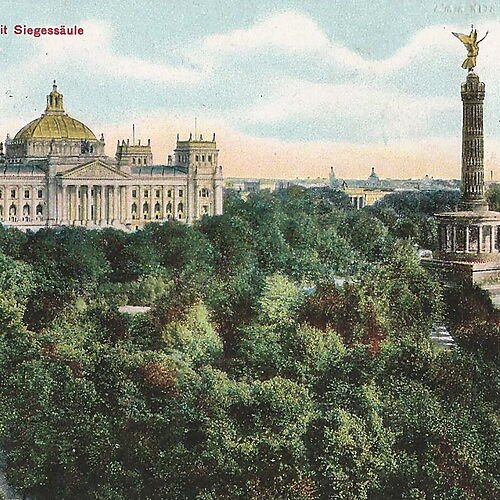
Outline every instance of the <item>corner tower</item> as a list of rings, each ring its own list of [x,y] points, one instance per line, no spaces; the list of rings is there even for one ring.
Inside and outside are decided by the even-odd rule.
[[[174,152],[176,165],[187,170],[188,182],[187,194],[188,198],[188,211],[187,218],[188,224],[207,215],[220,215],[223,211],[223,179],[222,168],[218,163],[218,151],[214,132],[212,140],[203,140],[203,136],[194,137],[190,134],[189,139],[184,141],[179,140],[179,134],[177,138],[177,143]]]

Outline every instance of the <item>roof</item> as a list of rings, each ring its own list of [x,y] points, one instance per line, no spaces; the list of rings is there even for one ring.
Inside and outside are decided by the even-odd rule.
[[[34,176],[45,176],[45,170],[40,166],[32,164],[2,164],[0,167],[0,176],[21,176],[25,177]]]
[[[34,120],[26,125],[15,135],[14,140],[19,139],[50,139],[97,140],[92,131],[84,124],[66,114],[43,114],[42,116]]]
[[[131,175],[138,177],[148,176],[149,177],[169,176],[176,175],[185,175],[187,172],[187,168],[178,166],[164,165],[152,165],[148,166],[132,166],[131,171]]]

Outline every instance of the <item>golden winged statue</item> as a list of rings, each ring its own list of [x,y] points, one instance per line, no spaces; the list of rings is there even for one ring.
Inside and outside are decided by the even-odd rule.
[[[470,35],[464,35],[466,34],[451,32],[455,36],[464,44],[467,49],[467,57],[462,64],[462,68],[472,71],[476,64],[476,59],[478,55],[479,49],[479,43],[483,41],[488,34],[488,30],[485,35],[481,40],[477,41],[477,31],[472,25]]]

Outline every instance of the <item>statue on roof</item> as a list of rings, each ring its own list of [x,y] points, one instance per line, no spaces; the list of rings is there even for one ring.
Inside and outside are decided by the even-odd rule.
[[[479,43],[483,41],[488,34],[488,30],[482,39],[481,38],[478,42],[477,37],[477,31],[472,24],[470,35],[464,35],[466,34],[452,32],[452,34],[458,38],[464,45],[467,49],[467,57],[462,64],[462,68],[472,71],[476,64],[476,60],[478,55],[479,49]]]

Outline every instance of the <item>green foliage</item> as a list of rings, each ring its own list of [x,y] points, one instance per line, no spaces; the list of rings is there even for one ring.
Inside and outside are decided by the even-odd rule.
[[[437,225],[433,215],[442,212],[447,212],[456,210],[459,200],[459,190],[445,190],[439,191],[398,192],[389,194],[379,201],[372,207],[366,209],[386,225],[390,233],[398,238],[407,239],[423,248],[430,249],[435,249],[437,242]]]
[[[413,244],[430,244],[436,232],[431,214],[453,206],[456,193],[393,194],[372,208],[352,211],[344,192],[295,188],[271,193],[252,193],[246,202],[233,192],[227,196],[224,216],[205,218],[194,226],[149,224],[143,231],[125,233],[111,229],[92,231],[70,228],[26,233],[0,227],[0,441],[5,444],[8,479],[22,492],[40,499],[294,499],[497,499],[499,495],[499,315],[479,289],[456,288],[445,292],[420,268]],[[433,347],[428,339],[431,327],[446,318],[458,345],[448,352]],[[124,304],[152,306],[147,314],[120,314],[117,307]]]
[[[500,185],[494,184],[488,187],[485,194],[490,210],[495,211],[500,211]]]

